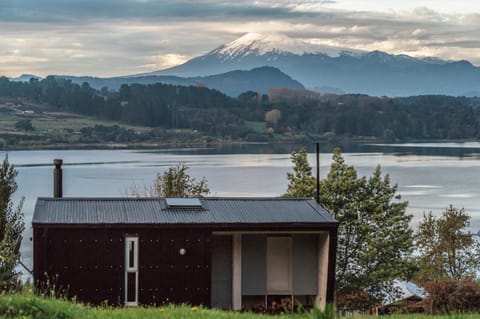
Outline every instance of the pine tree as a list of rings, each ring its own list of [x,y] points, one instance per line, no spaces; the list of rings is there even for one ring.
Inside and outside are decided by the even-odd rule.
[[[296,152],[292,152],[290,157],[293,163],[293,173],[287,173],[287,178],[289,182],[286,193],[283,195],[286,197],[314,197],[316,185],[316,178],[312,176],[312,169],[308,162],[307,154],[306,150],[303,148]]]
[[[409,225],[412,216],[406,213],[407,202],[396,202],[395,197],[397,186],[392,186],[388,175],[383,177],[379,165],[368,179],[364,177],[358,177],[355,168],[346,164],[338,148],[333,152],[333,158],[328,177],[320,182],[320,203],[329,210],[339,222],[336,273],[336,294],[337,306],[341,308],[365,309],[374,304],[395,293],[392,283],[394,279],[403,278],[411,272],[409,258],[412,247],[412,230]],[[286,195],[301,197],[306,196],[311,197],[314,193],[315,178],[311,175],[311,169],[306,158],[305,150],[291,154],[294,165],[294,174],[288,174],[289,183]]]
[[[320,202],[327,208],[339,222],[337,260],[337,283],[336,292],[337,302],[340,307],[366,308],[393,293],[392,280],[404,277],[410,272],[410,264],[407,257],[411,254],[412,240],[412,230],[409,225],[412,216],[406,213],[407,202],[395,202],[394,198],[397,190],[397,186],[392,186],[388,175],[382,177],[381,169],[378,165],[370,178],[358,177],[355,168],[346,164],[338,148],[334,152],[331,167],[327,178],[321,182]]]
[[[14,166],[9,164],[7,156],[4,160],[0,169],[0,291],[4,291],[15,288],[18,284],[18,275],[14,268],[19,264],[20,252],[20,246],[24,227],[23,214],[21,211],[23,198],[15,209],[13,205],[11,197],[13,193],[17,190],[17,186],[15,179],[17,172],[14,168]]]

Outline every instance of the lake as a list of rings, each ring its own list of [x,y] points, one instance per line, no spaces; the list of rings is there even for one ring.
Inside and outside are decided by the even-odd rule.
[[[63,158],[64,197],[111,197],[124,196],[131,185],[151,184],[158,173],[181,161],[190,167],[189,174],[199,179],[206,176],[212,196],[278,196],[285,192],[287,183],[286,175],[291,169],[289,153],[293,146],[283,148],[276,145],[257,145],[230,146],[226,148],[200,148],[153,150],[66,150],[12,151],[8,153],[9,161],[15,165],[19,173],[17,178],[18,190],[14,197],[15,202],[25,196],[23,211],[25,215],[26,231],[22,247],[22,261],[32,267],[31,222],[36,197],[53,195],[53,158]],[[398,184],[398,193],[409,203],[408,212],[414,215],[412,226],[417,225],[424,212],[430,211],[439,216],[451,203],[459,208],[464,207],[472,218],[471,227],[474,232],[480,229],[480,143],[419,143],[414,144],[363,145],[343,154],[347,163],[356,167],[359,175],[370,175],[376,165],[381,165],[383,172],[390,174],[392,182]],[[332,153],[321,153],[321,178],[325,177],[328,172]],[[313,167],[315,162],[315,155],[311,152],[309,159]],[[6,152],[0,152],[0,158],[4,158]]]

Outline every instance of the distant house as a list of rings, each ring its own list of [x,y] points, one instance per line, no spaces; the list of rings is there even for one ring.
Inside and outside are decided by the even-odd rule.
[[[306,305],[316,304],[320,307],[332,302],[334,293],[337,223],[326,210],[311,199],[261,198],[211,198],[189,199],[153,198],[62,198],[60,162],[57,161],[55,192],[56,198],[38,198],[32,220],[34,247],[34,279],[38,286],[53,278],[57,285],[79,300],[95,304],[106,302],[121,305],[160,305],[164,303],[185,303],[237,310],[262,306],[267,307],[286,299]]]
[[[409,281],[395,280],[393,284],[394,288],[397,290],[398,294],[395,298],[391,298],[385,301],[383,305],[379,310],[379,312],[385,314],[402,312],[403,313],[424,313],[424,307],[422,302],[428,296],[425,290],[414,283]]]

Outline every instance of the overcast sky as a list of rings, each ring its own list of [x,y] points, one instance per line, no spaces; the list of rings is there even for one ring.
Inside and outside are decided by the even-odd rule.
[[[455,60],[466,59],[480,67],[480,2],[476,0],[316,0],[243,1],[201,0],[192,1],[154,0],[0,0],[0,75],[17,76],[23,73],[30,73],[38,75],[59,74],[106,76],[134,74],[158,70],[184,62],[190,58],[203,54],[248,32],[278,32],[313,42],[364,50],[381,50],[391,53],[418,56],[432,56]]]

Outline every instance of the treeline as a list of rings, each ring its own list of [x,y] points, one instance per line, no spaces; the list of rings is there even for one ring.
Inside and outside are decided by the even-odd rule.
[[[277,131],[286,131],[290,130],[321,133],[332,132],[339,136],[352,136],[375,137],[387,140],[430,139],[467,139],[480,137],[480,101],[475,99],[461,97],[441,96],[423,96],[404,98],[380,98],[361,95],[344,95],[318,101],[310,101],[294,106],[284,103],[280,103],[274,106],[282,112],[282,118],[277,124]]]
[[[124,123],[169,129],[188,129],[201,131],[210,136],[230,136],[234,138],[245,137],[247,129],[243,124],[243,120],[232,111],[233,107],[239,108],[237,101],[217,91],[202,87],[188,86],[190,87],[160,84],[142,85],[123,85],[118,92],[112,92],[105,88],[101,90],[95,90],[86,83],[79,85],[64,79],[50,76],[40,81],[33,79],[28,82],[13,82],[4,77],[0,79],[0,96],[5,97],[25,99],[34,103],[46,104],[56,109],[80,114],[94,116],[100,119],[120,121]]]
[[[304,99],[294,102],[276,97],[273,104],[267,96],[254,92],[246,92],[235,98],[231,98],[218,91],[196,86],[178,86],[162,84],[141,85],[135,84],[122,86],[118,92],[110,91],[106,88],[95,90],[86,83],[79,85],[64,79],[50,76],[42,80],[31,79],[30,82],[14,82],[4,77],[0,78],[0,97],[13,98],[46,105],[56,109],[125,123],[164,129],[186,129],[213,137],[252,140],[266,140],[278,137],[275,133],[279,133],[285,136],[307,136],[318,137],[327,133],[334,136],[363,137],[372,137],[388,141],[394,141],[414,139],[471,139],[480,137],[480,98],[473,98],[442,96],[420,96],[404,98],[373,97],[362,95],[338,95],[321,96],[316,99]],[[251,121],[265,123],[265,130],[252,127]]]

